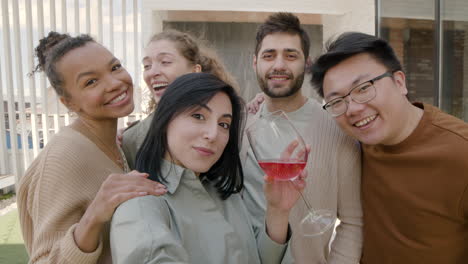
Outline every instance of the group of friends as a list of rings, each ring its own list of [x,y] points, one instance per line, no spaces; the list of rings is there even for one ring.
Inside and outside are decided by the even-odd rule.
[[[64,106],[76,113],[76,120],[53,137],[30,166],[21,180],[17,195],[22,232],[31,263],[372,263],[468,263],[468,125],[463,121],[445,113],[430,104],[409,102],[405,73],[392,48],[385,40],[360,32],[346,32],[327,42],[323,54],[312,60],[309,56],[310,40],[296,16],[289,13],[275,13],[259,26],[255,40],[253,67],[262,93],[246,106],[238,94],[240,88],[213,51],[205,47],[189,34],[170,29],[154,35],[146,46],[143,59],[144,79],[152,96],[150,115],[118,135],[117,120],[134,110],[132,78],[114,55],[88,35],[71,36],[54,32],[42,39],[35,50],[39,63],[35,71],[44,71]],[[256,160],[243,129],[261,116],[282,109],[302,136],[310,149],[307,167],[294,183],[275,180],[265,175]],[[340,221],[335,230],[331,229],[319,236],[304,236],[298,227],[308,208],[300,199],[300,192],[317,209],[331,210]],[[303,95],[301,88],[306,74],[311,74],[311,82],[324,103]]]

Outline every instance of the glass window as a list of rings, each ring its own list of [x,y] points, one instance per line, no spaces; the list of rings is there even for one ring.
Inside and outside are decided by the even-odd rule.
[[[440,107],[445,111],[462,119],[468,122],[468,2],[461,0],[444,0],[442,3],[441,18],[443,29],[443,41],[442,43],[443,53],[442,90],[442,99]]]
[[[424,102],[437,105],[437,97],[435,92],[437,88],[435,81],[434,74],[435,45],[434,44],[435,23],[434,16],[434,1],[408,0],[403,1],[397,0],[381,0],[381,37],[387,40],[395,50],[401,62],[407,78],[407,84],[410,100],[415,101]]]
[[[380,5],[381,14],[380,21],[380,36],[390,42],[401,61],[407,76],[407,82],[410,100],[430,103],[439,107],[444,111],[468,122],[468,1],[464,0],[381,0],[376,2]],[[442,36],[439,41],[436,35],[439,20],[441,24]],[[435,2],[440,3],[440,16],[436,17]],[[437,65],[437,52],[441,48],[441,56],[439,65]],[[437,66],[441,67],[441,75],[438,75]],[[442,84],[437,83],[439,78]]]

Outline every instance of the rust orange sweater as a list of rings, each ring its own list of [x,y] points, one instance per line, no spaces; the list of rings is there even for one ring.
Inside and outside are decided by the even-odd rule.
[[[362,263],[367,264],[403,263],[446,264],[468,263],[468,124],[429,105],[415,104],[424,110],[424,114],[417,127],[409,137],[399,144],[391,146],[363,146],[363,161],[362,192],[364,219],[364,239]]]

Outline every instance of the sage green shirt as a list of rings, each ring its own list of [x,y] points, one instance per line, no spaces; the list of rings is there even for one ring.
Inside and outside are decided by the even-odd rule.
[[[154,112],[148,116],[144,119],[132,125],[125,130],[123,134],[122,146],[121,146],[127,160],[127,162],[131,170],[135,169],[136,155],[138,150],[141,146],[147,134],[154,115]]]
[[[254,230],[249,214],[239,194],[233,194],[226,200],[221,200],[216,190],[209,181],[200,179],[191,171],[164,161],[162,171],[167,181],[168,194],[159,197],[153,196],[147,196],[131,199],[118,207],[111,222],[111,248],[113,263],[158,263],[241,264],[280,263],[286,250],[288,244],[280,245],[271,240],[266,233],[263,225],[259,230]]]

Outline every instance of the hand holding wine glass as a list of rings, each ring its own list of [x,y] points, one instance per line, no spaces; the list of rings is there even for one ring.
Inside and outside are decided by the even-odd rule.
[[[261,115],[252,125],[247,128],[246,132],[255,157],[260,166],[267,175],[267,180],[265,186],[265,194],[269,205],[276,206],[286,209],[290,209],[301,196],[308,210],[299,227],[303,235],[308,236],[314,236],[321,235],[334,225],[336,217],[330,210],[320,210],[314,211],[302,194],[303,185],[305,184],[303,177],[299,177],[303,171],[307,163],[309,149],[295,127],[289,120],[283,111],[277,111],[272,113]],[[271,185],[270,179],[277,181]],[[271,197],[272,193],[278,197]]]
[[[264,192],[267,204],[271,207],[281,211],[287,211],[289,212],[300,198],[300,192],[302,192],[306,185],[305,180],[307,176],[307,173],[304,169],[297,178],[293,181],[279,181],[272,177],[267,175],[264,176],[265,181],[264,188]]]

